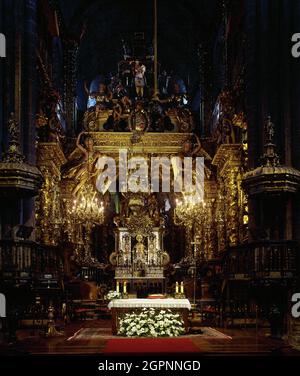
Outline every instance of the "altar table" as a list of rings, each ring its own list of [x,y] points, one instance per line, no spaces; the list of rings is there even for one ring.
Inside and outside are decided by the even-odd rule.
[[[165,309],[169,309],[180,314],[183,320],[186,332],[187,332],[188,328],[188,311],[191,309],[191,305],[188,299],[177,299],[170,298],[166,299],[117,299],[113,300],[108,304],[108,308],[112,310],[112,332],[115,336],[118,331],[118,323],[119,319],[123,314],[137,309],[148,308]]]

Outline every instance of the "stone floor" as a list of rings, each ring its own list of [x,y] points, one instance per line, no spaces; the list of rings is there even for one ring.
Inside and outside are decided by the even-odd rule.
[[[16,342],[9,344],[2,344],[0,347],[0,354],[15,355],[29,354],[33,355],[82,354],[90,355],[101,354],[106,343],[109,338],[113,338],[110,327],[110,320],[87,320],[74,322],[68,325],[64,329],[64,335],[56,338],[46,338],[42,332],[38,330],[20,330],[16,333],[18,338]],[[300,352],[293,349],[283,340],[271,339],[268,335],[267,331],[263,329],[248,328],[234,329],[215,328],[204,330],[204,334],[197,334],[187,335],[199,349],[199,354],[204,355],[252,355],[256,356],[275,355],[300,356]]]

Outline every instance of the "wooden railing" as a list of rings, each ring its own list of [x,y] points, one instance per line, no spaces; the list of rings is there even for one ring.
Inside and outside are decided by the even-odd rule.
[[[260,242],[252,243],[230,249],[225,252],[223,256],[223,273],[225,278],[247,278],[251,279],[262,278],[292,278],[296,275],[297,269],[297,252],[298,246],[296,242],[290,241],[262,241]]]

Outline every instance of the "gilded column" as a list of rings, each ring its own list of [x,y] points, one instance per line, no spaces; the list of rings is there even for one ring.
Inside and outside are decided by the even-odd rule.
[[[227,230],[227,234],[226,235],[228,240],[229,246],[235,246],[238,244],[239,236],[239,217],[238,194],[237,180],[238,172],[238,168],[234,167],[226,171],[225,183],[227,187],[226,208]]]

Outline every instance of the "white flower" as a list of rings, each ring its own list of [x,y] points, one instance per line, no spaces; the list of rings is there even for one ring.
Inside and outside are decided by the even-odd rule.
[[[106,296],[106,299],[110,301],[111,300],[115,299],[119,299],[121,296],[121,294],[116,291],[111,290],[111,291],[108,292]]]
[[[132,337],[139,336],[137,337],[149,336],[153,337],[168,336],[172,337],[177,336],[184,333],[184,327],[183,323],[179,314],[174,314],[169,310],[162,310],[158,311],[153,308],[144,308],[138,313],[126,313],[120,321],[120,326],[118,334],[127,336]]]

